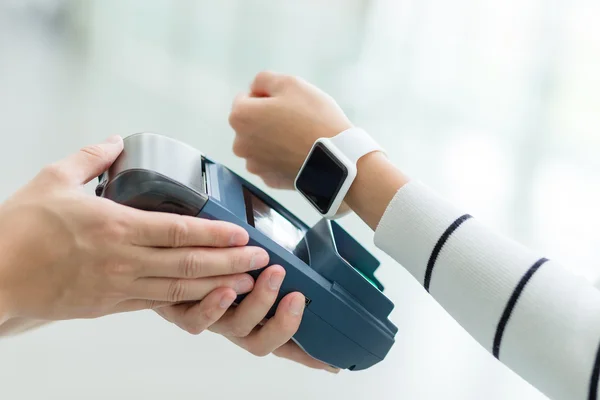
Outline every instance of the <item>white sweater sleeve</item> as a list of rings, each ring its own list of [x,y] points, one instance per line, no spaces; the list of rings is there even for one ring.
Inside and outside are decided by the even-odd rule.
[[[600,364],[600,292],[587,281],[571,273],[559,265],[488,229],[474,218],[444,201],[419,182],[411,182],[401,188],[387,209],[375,233],[375,244],[405,267],[445,309],[456,320],[482,345],[507,366],[552,399],[563,400],[596,399],[598,395],[598,376]]]

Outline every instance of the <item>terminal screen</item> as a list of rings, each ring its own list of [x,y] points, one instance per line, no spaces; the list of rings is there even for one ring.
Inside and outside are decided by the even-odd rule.
[[[293,253],[295,249],[305,235],[304,230],[300,229],[279,213],[269,206],[263,201],[244,187],[244,196],[248,223],[290,252]]]

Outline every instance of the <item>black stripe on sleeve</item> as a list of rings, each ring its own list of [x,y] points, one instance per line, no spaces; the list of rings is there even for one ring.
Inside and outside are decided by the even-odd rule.
[[[442,248],[449,238],[458,227],[468,219],[472,218],[472,216],[468,214],[465,214],[453,222],[446,230],[439,239],[434,248],[431,254],[427,264],[424,280],[424,288],[429,291],[430,282],[433,269],[435,265],[437,259]]]
[[[593,368],[590,380],[588,400],[597,400],[597,395],[599,378],[600,368],[600,344],[597,350]]]
[[[540,258],[534,265],[530,267],[520,280],[510,297],[501,317],[497,327],[493,343],[493,355],[499,360],[499,351],[504,331],[513,310],[524,288],[534,274],[548,259],[544,258]]]

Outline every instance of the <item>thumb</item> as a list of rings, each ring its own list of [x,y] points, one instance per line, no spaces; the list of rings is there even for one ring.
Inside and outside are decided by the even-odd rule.
[[[85,146],[77,152],[58,162],[56,166],[71,184],[83,185],[95,178],[108,169],[121,153],[123,149],[123,141],[120,136],[116,135],[110,137],[103,143]]]

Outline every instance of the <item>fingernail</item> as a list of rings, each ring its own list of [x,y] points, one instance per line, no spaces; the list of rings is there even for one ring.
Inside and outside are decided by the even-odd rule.
[[[329,372],[335,374],[337,374],[341,371],[339,370],[341,369],[330,366],[327,366],[326,369]]]
[[[289,307],[289,310],[291,314],[295,316],[299,316],[302,313],[305,306],[305,302],[301,296],[295,296],[292,301]]]
[[[268,255],[265,251],[261,251],[253,254],[251,259],[250,266],[250,270],[261,268],[267,265],[269,261],[269,257]]]
[[[248,292],[252,290],[253,285],[253,281],[249,278],[243,278],[237,282],[235,289],[237,294],[243,294]]]
[[[226,294],[222,297],[220,302],[219,305],[221,308],[226,309],[230,307],[235,299],[235,296],[233,296],[229,293],[227,294]]]
[[[272,273],[269,278],[268,283],[271,290],[275,291],[279,290],[279,288],[283,281],[284,277],[284,275],[280,273]]]
[[[115,144],[120,142],[121,141],[121,137],[118,135],[113,135],[106,139],[106,142],[109,143]]]

